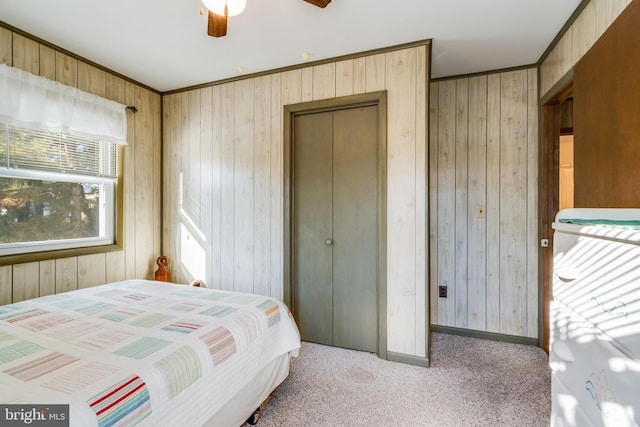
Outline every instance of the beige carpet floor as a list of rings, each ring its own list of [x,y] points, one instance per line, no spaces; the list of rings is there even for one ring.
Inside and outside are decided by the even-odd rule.
[[[293,360],[290,377],[274,392],[273,398],[262,414],[258,427],[284,426],[472,426],[548,426],[550,414],[550,374],[547,355],[537,347],[435,333],[432,336],[431,368],[424,368],[382,360],[373,354],[303,342],[299,357]]]

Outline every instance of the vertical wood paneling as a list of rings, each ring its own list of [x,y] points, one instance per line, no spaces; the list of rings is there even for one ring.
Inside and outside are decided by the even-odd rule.
[[[39,45],[40,53],[39,51],[40,59],[40,74],[41,76],[51,80],[56,80],[56,51],[48,46],[43,45]]]
[[[135,253],[137,249],[136,242],[136,218],[134,214],[124,215],[124,248],[129,252],[129,256],[125,258],[125,279],[131,279],[136,278],[136,267],[137,259]],[[127,109],[127,139],[128,143],[124,149],[124,158],[123,173],[125,177],[135,177],[136,165],[136,146],[142,142],[136,139],[136,126],[137,122],[134,115],[138,114]],[[138,208],[136,204],[136,192],[135,194],[136,183],[135,179],[124,179],[123,198],[125,212],[135,212]],[[135,86],[129,82],[125,82],[125,104],[135,106],[136,101],[135,96]]]
[[[456,90],[456,80],[451,80],[440,83],[439,93],[438,130],[437,148],[438,152],[437,173],[437,195],[438,199],[437,224],[437,246],[438,250],[437,267],[438,274],[437,281],[434,286],[446,286],[451,295],[446,298],[437,298],[438,325],[454,326],[455,300],[455,197],[456,193],[455,180],[455,170]]]
[[[271,229],[271,252],[270,295],[277,298],[283,299],[283,271],[281,267],[283,263],[283,221],[283,189],[282,185],[284,181],[283,160],[283,107],[284,103],[282,99],[283,74],[277,73],[272,76],[270,101],[271,121],[270,151],[271,155],[270,161],[271,183],[270,193]]]
[[[314,76],[313,78],[314,70],[313,66],[308,68],[303,68],[301,71],[302,82],[301,91],[302,98],[301,99],[302,102],[311,101],[313,100],[313,84]]]
[[[431,215],[432,245],[431,252],[432,322],[440,325],[522,336],[537,337],[537,128],[537,73],[535,68],[524,70],[442,81],[432,84],[430,117],[432,129],[430,155],[437,158],[430,165],[431,185]],[[438,298],[437,285],[448,285],[448,298]]]
[[[438,209],[439,204],[438,195],[438,170],[439,152],[438,148],[439,138],[439,97],[440,83],[430,83],[429,102],[429,171],[429,239],[430,257],[428,258],[430,267],[429,272],[429,278],[430,304],[429,311],[430,317],[429,321],[433,324],[438,324],[438,307],[439,301],[437,292],[439,275],[438,270],[438,256],[439,252],[438,243]]]
[[[13,66],[38,76],[40,72],[40,65],[39,44],[36,42],[19,34],[13,34]]]
[[[159,147],[155,147],[153,142],[154,128],[154,111],[149,92],[145,89],[136,87],[134,91],[135,95],[135,104],[139,111],[134,115],[136,134],[135,156],[136,160],[135,169],[149,171],[150,176],[142,174],[135,174],[135,201],[136,207],[134,216],[135,220],[135,277],[149,279],[153,277],[154,262],[158,254],[153,252],[154,248],[154,217],[149,217],[148,212],[154,212],[154,185],[152,181],[155,164],[154,159],[155,152]]]
[[[360,57],[353,60],[353,93],[358,94],[365,93],[366,89],[366,57]]]
[[[501,252],[500,299],[501,333],[522,336],[526,335],[526,326],[527,310],[526,303],[527,253],[526,249],[527,235],[526,231],[527,205],[527,162],[528,158],[527,143],[527,118],[527,71],[515,71],[502,74],[501,85],[501,120],[500,181],[500,248]]]
[[[342,96],[353,95],[354,91],[354,60],[346,60],[344,61],[340,61],[335,64],[335,96],[339,97]]]
[[[8,65],[13,65],[12,44],[13,33],[10,30],[0,27],[0,63]]]
[[[467,291],[468,299],[467,327],[476,330],[484,330],[486,326],[486,267],[487,257],[486,240],[487,144],[487,76],[477,76],[469,79],[468,170],[468,275]],[[478,208],[485,210],[485,218],[478,215]]]
[[[253,243],[254,249],[253,276],[253,292],[265,295],[271,295],[270,281],[271,277],[270,267],[271,263],[270,255],[271,247],[271,204],[270,200],[271,192],[271,112],[270,108],[271,80],[269,75],[255,79],[254,100],[255,104],[254,133],[254,169],[255,173],[254,186],[254,230]]]
[[[78,77],[77,60],[74,58],[58,51],[56,51],[56,80],[61,83],[73,87],[77,87]]]
[[[501,74],[493,74],[488,76],[487,81],[487,184],[486,229],[487,246],[486,328],[488,332],[500,332],[500,278],[501,258],[500,235],[500,219],[501,211],[499,203],[501,167],[500,161],[501,139],[500,127],[501,121]]]
[[[577,62],[577,60],[583,56],[596,40],[596,22],[597,18],[596,13],[597,6],[595,1],[588,4],[573,24],[574,30],[572,33],[572,41],[573,51],[572,53],[573,61]]]
[[[454,299],[455,309],[454,326],[466,329],[468,322],[467,316],[468,306],[468,234],[467,230],[468,202],[468,143],[469,101],[469,84],[468,79],[460,79],[456,81],[455,142],[455,183],[454,187],[455,197],[455,256],[455,284],[450,297]]]
[[[366,57],[366,92],[372,92],[386,89],[386,53],[381,53],[376,55]]]
[[[387,168],[388,177],[387,200],[387,310],[388,347],[400,353],[416,354],[416,344],[413,338],[416,333],[415,293],[416,272],[415,249],[415,212],[416,168],[415,163],[416,143],[415,139],[416,119],[415,88],[416,74],[416,49],[407,49],[386,54],[386,87],[389,92],[388,103],[388,149]],[[403,330],[403,335],[393,334],[394,331]]]
[[[336,96],[336,63],[329,63],[327,64],[319,65],[313,67],[313,100],[333,98]]]
[[[427,337],[426,283],[427,279],[427,140],[428,59],[426,46],[366,57],[278,73],[212,86],[212,106],[208,105],[205,89],[197,89],[202,95],[199,110],[172,107],[176,103],[184,102],[185,93],[165,96],[164,141],[179,158],[165,165],[164,186],[166,193],[178,195],[181,190],[199,192],[202,201],[201,224],[211,221],[212,229],[203,233],[219,249],[211,264],[214,287],[283,296],[283,202],[285,178],[283,174],[283,106],[366,91],[387,90],[388,123],[387,142],[388,148],[387,193],[392,200],[387,200],[387,223],[388,255],[387,276],[389,351],[426,357]],[[169,218],[179,215],[179,206],[168,206],[164,216],[171,224],[163,233],[166,250],[180,252],[180,224]],[[199,136],[201,151],[197,159],[192,154],[191,133],[184,130],[192,116],[201,116]],[[200,183],[176,183],[181,172],[200,167]],[[213,196],[210,209],[204,210],[206,187],[210,179]],[[178,256],[176,278],[187,278]],[[213,168],[207,168],[209,154],[204,148],[211,141],[211,153]],[[170,155],[165,145],[165,156]],[[211,116],[211,122],[202,116]]]
[[[211,287],[213,274],[212,267],[212,254],[215,243],[211,238],[206,236],[212,236],[213,222],[214,216],[206,213],[212,211],[214,193],[213,186],[213,175],[215,167],[213,163],[213,102],[212,98],[213,94],[213,87],[208,87],[200,90],[200,137],[198,138],[200,142],[200,183],[201,187],[199,204],[201,209],[200,222],[200,230],[203,236],[202,247],[205,252],[205,274],[201,279],[205,281],[207,287]]]
[[[56,259],[55,278],[55,287],[56,293],[60,293],[78,289],[78,258],[75,257],[68,258]]]
[[[222,167],[221,176],[221,211],[220,215],[221,225],[221,288],[225,290],[234,290],[234,284],[234,223],[235,210],[234,173],[233,165],[235,164],[233,143],[234,139],[234,109],[229,107],[233,105],[234,95],[234,85],[230,83],[221,86],[221,104],[228,107],[222,109],[221,120],[222,138],[220,163]]]
[[[629,0],[592,0],[584,9],[565,34],[542,63],[540,67],[540,97],[544,96],[576,63],[590,48],[629,3]]]
[[[538,146],[538,114],[537,91],[538,76],[535,69],[528,69],[528,89],[527,100],[528,104],[527,147],[527,219],[526,223],[527,231],[527,250],[526,254],[527,266],[527,336],[534,338],[538,337],[538,252]]]
[[[98,96],[105,97],[106,89],[106,73],[102,70],[82,62],[79,62],[77,67],[78,71],[78,88],[84,91]]]
[[[109,252],[105,254],[105,283],[107,283],[125,280],[125,272],[124,251],[117,251],[113,252]]]
[[[92,255],[80,256],[77,258],[78,268],[77,267],[78,275],[78,289],[100,285],[106,283],[106,254],[101,253]]]
[[[55,294],[56,290],[56,264],[55,260],[47,260],[39,262],[39,296],[45,296]]]
[[[213,166],[212,175],[212,180],[213,196],[211,202],[211,210],[213,219],[211,239],[213,248],[211,265],[213,276],[212,288],[221,289],[221,262],[222,257],[221,252],[221,209],[222,211],[221,184],[222,163],[221,154],[222,141],[221,118],[222,112],[221,91],[220,86],[216,86],[212,88],[212,108],[211,112],[213,133],[211,142],[212,148],[212,162]]]
[[[40,274],[38,262],[32,262],[30,263],[17,264],[13,266],[13,302],[18,302],[39,297],[39,278]]]
[[[428,70],[430,65],[426,46],[416,47],[416,65],[415,100],[416,106],[415,115],[416,119],[415,136],[415,168],[416,172],[415,203],[415,262],[416,266],[415,299],[414,303],[415,309],[415,355],[422,357],[427,357],[428,337],[426,326],[428,320],[425,305],[427,300],[428,284],[428,262],[429,256],[427,243],[428,239],[428,199],[427,195],[428,183],[427,161],[428,155],[428,108],[429,97],[427,77],[430,74]]]
[[[12,266],[0,266],[0,305],[10,304],[12,301]]]
[[[254,266],[254,216],[255,202],[254,195],[255,159],[254,132],[255,109],[254,100],[254,85],[251,79],[234,83],[234,97],[233,101],[234,109],[234,195],[234,255],[234,290],[242,292],[253,292]]]

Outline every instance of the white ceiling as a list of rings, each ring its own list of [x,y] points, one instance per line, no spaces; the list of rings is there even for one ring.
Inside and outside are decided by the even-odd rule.
[[[241,66],[243,74],[248,74],[303,63],[303,52],[308,53],[308,61],[312,61],[432,38],[432,78],[492,70],[535,63],[579,4],[580,0],[334,0],[324,10],[301,0],[247,0],[246,10],[238,16],[229,18],[228,35],[222,39],[206,36],[207,18],[199,14],[200,0],[0,0],[0,20],[10,25],[162,92],[237,76]]]

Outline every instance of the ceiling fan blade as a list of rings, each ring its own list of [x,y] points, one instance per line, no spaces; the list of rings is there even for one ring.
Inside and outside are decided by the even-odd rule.
[[[227,33],[227,29],[228,17],[218,15],[208,10],[208,22],[207,35],[215,37],[224,37]]]
[[[316,6],[323,8],[327,6],[331,1],[332,0],[303,0],[305,1]]]

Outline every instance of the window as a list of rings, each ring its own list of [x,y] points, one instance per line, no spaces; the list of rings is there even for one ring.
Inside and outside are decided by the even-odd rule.
[[[114,243],[115,191],[117,172],[117,144],[84,137],[76,137],[66,133],[28,129],[0,122],[0,208],[0,255],[110,244]]]
[[[125,106],[115,102],[0,63],[0,164],[0,256],[111,244],[115,242],[115,203],[116,197],[118,145],[126,144],[127,128]]]

